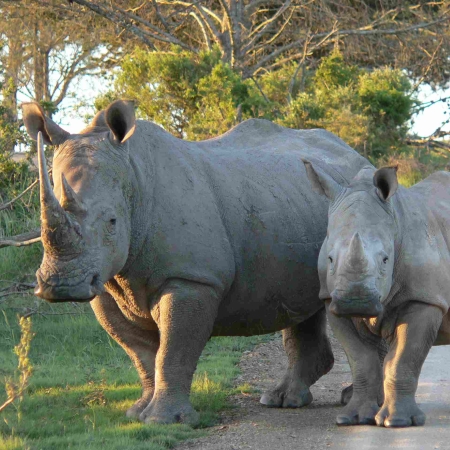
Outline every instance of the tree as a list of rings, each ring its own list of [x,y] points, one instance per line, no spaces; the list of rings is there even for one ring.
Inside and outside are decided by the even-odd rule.
[[[38,3],[22,0],[13,2],[0,0],[0,8],[3,18],[3,24],[0,33],[0,63],[3,68],[0,81],[8,88],[2,91],[2,102],[10,112],[10,121],[17,126],[17,107],[19,92],[23,97],[39,101],[50,117],[70,93],[70,89],[74,82],[82,76],[98,74],[116,64],[116,59],[122,50],[113,34],[104,30],[105,26],[93,17],[80,22],[77,15],[69,8],[59,8],[51,9]]]
[[[450,15],[446,2],[419,2],[382,0],[375,2],[371,0],[333,2],[301,0],[201,0],[193,1],[171,0],[133,1],[117,0],[107,1],[73,0],[79,11],[98,15],[126,31],[129,36],[133,36],[151,51],[167,50],[168,45],[174,45],[192,53],[198,53],[203,50],[211,50],[215,44],[220,50],[223,60],[246,79],[279,67],[291,60],[301,64],[306,60],[318,61],[339,43],[346,61],[367,68],[381,67],[386,65],[408,71],[410,77],[431,83],[442,84],[448,81],[450,73],[450,35],[448,26]],[[38,2],[51,5],[49,1]]]
[[[197,55],[175,49],[170,52],[150,52],[139,49],[125,58],[116,79],[115,90],[96,100],[97,109],[101,109],[116,98],[125,97],[135,100],[141,117],[157,122],[175,135],[193,140],[206,139],[226,131],[239,121],[252,117],[269,119],[292,128],[325,128],[337,134],[353,147],[369,156],[378,157],[400,149],[405,146],[407,127],[415,102],[408,79],[401,71],[389,69],[364,70],[345,62],[342,54],[336,50],[329,56],[324,58],[317,69],[308,68],[300,79],[294,76],[298,65],[289,62],[277,69],[261,75],[256,83],[251,79],[246,79],[220,59],[220,51],[216,48],[209,52],[201,52]]]

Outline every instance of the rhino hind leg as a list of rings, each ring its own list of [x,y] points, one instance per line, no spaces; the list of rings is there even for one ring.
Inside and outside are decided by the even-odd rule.
[[[314,383],[322,376],[329,372],[333,366],[334,360],[330,344],[326,332],[326,318],[325,309],[322,309],[306,321],[283,330],[283,344],[288,357],[288,367],[282,380],[275,388],[264,393],[259,401],[264,405],[270,407],[296,408],[305,406],[311,403],[313,398],[309,388]]]
[[[100,324],[108,333],[125,351],[132,361],[139,375],[142,386],[142,395],[126,412],[127,417],[134,418],[138,418],[142,412],[152,400],[154,392],[155,364],[156,355],[159,345],[159,336],[157,331],[142,330],[127,319],[123,315],[112,296],[107,293],[103,293],[102,295],[95,298],[91,303],[92,308]]]

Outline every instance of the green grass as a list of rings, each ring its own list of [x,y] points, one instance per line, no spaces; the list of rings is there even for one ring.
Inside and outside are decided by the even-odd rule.
[[[125,417],[124,413],[141,394],[137,375],[128,357],[118,345],[107,335],[96,321],[88,306],[76,307],[69,305],[43,305],[40,310],[49,313],[73,313],[69,315],[33,315],[33,330],[36,334],[31,346],[30,358],[34,368],[30,385],[22,402],[17,402],[0,414],[0,449],[123,449],[127,448],[153,450],[172,448],[178,441],[199,436],[205,433],[204,428],[217,422],[218,412],[229,406],[226,398],[237,390],[232,383],[239,371],[237,364],[243,351],[269,338],[267,336],[247,338],[214,338],[209,342],[200,359],[193,383],[191,399],[194,406],[200,413],[200,429],[193,429],[185,425],[145,425]],[[14,373],[17,361],[12,349],[20,337],[15,308],[24,306],[26,300],[8,299],[0,311],[0,381]],[[4,397],[0,392],[0,403]],[[80,309],[80,314],[72,314]]]

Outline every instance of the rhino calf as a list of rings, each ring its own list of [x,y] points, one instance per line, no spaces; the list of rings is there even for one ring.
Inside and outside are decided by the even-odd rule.
[[[372,167],[363,168],[348,186],[343,186],[313,164],[304,160],[313,189],[330,199],[328,232],[319,256],[320,298],[326,302],[331,327],[346,351],[353,377],[353,397],[337,419],[337,425],[372,424],[388,427],[403,427],[425,424],[425,415],[416,404],[415,394],[422,365],[432,345],[450,344],[449,296],[450,276],[450,173],[438,172],[409,189],[399,187],[395,167],[386,167],[375,171]],[[379,362],[377,348],[382,337],[390,346],[382,368]],[[377,402],[384,388],[384,401]]]
[[[261,402],[267,406],[300,407],[313,401],[308,387],[332,368],[333,358],[325,330],[325,309],[317,294],[319,285],[316,268],[318,253],[326,231],[327,201],[311,191],[300,157],[311,158],[341,182],[346,183],[367,162],[338,138],[322,130],[289,130],[263,120],[248,120],[221,137],[201,142],[188,142],[177,139],[153,123],[135,120],[133,106],[128,102],[116,101],[95,117],[92,124],[80,134],[70,135],[44,115],[40,107],[35,103],[24,104],[24,122],[32,138],[42,136],[47,144],[57,145],[53,162],[54,192],[47,175],[42,141],[39,148],[42,237],[44,257],[37,275],[38,282],[37,295],[50,301],[90,301],[99,323],[127,352],[139,373],[143,389],[142,397],[128,410],[127,415],[149,422],[167,423],[178,422],[197,423],[198,417],[189,400],[191,382],[200,354],[211,335],[253,335],[281,330],[290,365],[278,386],[263,395]]]

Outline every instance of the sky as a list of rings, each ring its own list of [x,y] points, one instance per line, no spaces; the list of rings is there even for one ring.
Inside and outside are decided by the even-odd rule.
[[[430,136],[441,124],[449,118],[450,111],[446,102],[438,102],[415,116],[412,131],[422,137]],[[434,101],[446,97],[450,97],[450,89],[433,92],[429,86],[422,86],[419,92],[418,99],[423,102]],[[446,124],[442,129],[450,132],[450,124]]]

